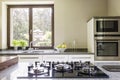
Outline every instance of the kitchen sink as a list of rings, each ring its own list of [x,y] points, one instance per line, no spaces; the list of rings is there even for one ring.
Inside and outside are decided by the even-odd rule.
[[[54,50],[27,50],[25,51],[23,52],[25,53],[54,53]]]
[[[28,50],[30,51],[26,51],[29,53],[44,53],[44,50]]]

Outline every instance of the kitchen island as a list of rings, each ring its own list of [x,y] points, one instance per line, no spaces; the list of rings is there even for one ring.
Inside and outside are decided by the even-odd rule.
[[[26,79],[28,78],[24,79],[20,79],[16,78],[20,75],[22,74],[20,73],[27,73],[26,70],[27,72],[27,67],[25,67],[29,64],[25,62],[21,62],[4,70],[0,72],[0,80],[119,80],[120,78],[120,74],[119,76],[120,72],[110,72],[105,70],[100,66],[107,64],[120,64],[120,62],[108,62],[110,63],[106,62],[102,63],[101,61],[100,63],[96,62],[95,65],[97,66],[104,72],[108,75],[109,75],[109,78],[55,78],[45,79],[39,78],[31,79],[33,78]]]
[[[28,64],[29,66],[29,62],[33,61],[31,62],[33,62],[37,60],[46,61],[51,61],[53,60],[58,61],[56,60],[60,61],[58,60],[62,61],[65,60],[63,61],[67,60],[70,61],[74,61],[78,60],[76,61],[84,60],[82,61],[87,60],[85,61],[91,60],[94,62],[94,55],[93,53],[83,52],[65,52],[61,53],[57,52],[52,53],[54,52],[46,53],[41,52],[39,53],[26,53],[22,51],[1,51],[0,54],[0,56],[6,55],[8,56],[13,55],[11,56],[17,55],[19,57],[19,61],[18,64],[16,64],[10,67],[5,69],[6,70],[0,71],[0,80],[119,80],[120,76],[120,74],[119,76],[120,72],[110,72],[105,70],[100,66],[107,64],[120,64],[120,62],[105,62],[107,63],[103,62],[105,63],[101,62],[95,62],[94,64],[104,72],[108,75],[109,75],[109,78],[105,79],[99,78],[100,79],[96,78],[64,78],[60,79],[58,77],[58,79],[56,78],[52,79],[54,78],[46,79],[18,79],[17,77],[22,73],[26,73],[27,67]],[[92,56],[92,59],[91,58],[90,56]]]

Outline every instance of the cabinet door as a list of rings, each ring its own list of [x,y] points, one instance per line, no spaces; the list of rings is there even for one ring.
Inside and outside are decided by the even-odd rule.
[[[43,61],[53,61],[57,62],[57,61],[61,62],[68,61],[68,55],[44,55],[43,57]]]
[[[31,62],[38,61],[42,61],[42,56],[38,55],[18,55],[20,63],[21,62]]]
[[[69,61],[83,61],[81,62],[89,61],[93,63],[94,63],[94,55],[69,55]]]

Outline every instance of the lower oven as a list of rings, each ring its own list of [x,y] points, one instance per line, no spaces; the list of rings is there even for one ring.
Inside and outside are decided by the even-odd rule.
[[[114,37],[110,36],[112,37],[108,36],[110,37],[95,37],[95,60],[102,60],[100,61],[104,60],[107,61],[107,60],[111,61],[116,60],[120,60],[120,37]]]

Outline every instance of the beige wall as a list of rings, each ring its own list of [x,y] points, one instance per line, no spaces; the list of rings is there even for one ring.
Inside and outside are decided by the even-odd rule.
[[[93,16],[106,16],[107,14],[107,0],[55,0],[55,44],[60,44],[58,43],[66,42],[69,47],[72,47],[72,43],[75,39],[76,43],[76,47],[83,48],[87,48],[87,24],[86,24],[88,19],[89,19]]]
[[[120,16],[120,0],[108,0],[108,15],[111,16]]]
[[[2,32],[1,30],[2,34],[2,49],[6,48],[7,42],[7,37],[6,39],[7,33],[7,23],[6,25],[7,21],[7,15],[6,17],[7,13],[7,6],[4,4],[2,4],[2,22],[1,20],[2,24]]]
[[[69,46],[67,47],[72,47],[72,43],[75,39],[76,43],[76,47],[83,48],[87,48],[87,20],[88,20],[93,16],[106,16],[107,14],[107,9],[108,5],[107,4],[107,0],[54,0],[55,6],[55,20],[54,18],[55,22],[55,46],[63,42],[64,42]],[[3,41],[5,37],[1,36],[1,33],[0,35],[0,40],[0,44],[2,44],[4,45],[0,45],[0,48],[5,48],[6,45],[5,40],[4,43],[2,43],[1,39]],[[2,27],[3,28],[5,27],[1,25],[1,13],[2,13],[0,10],[0,31]],[[5,1],[12,1],[10,0],[2,0]],[[11,0],[14,1],[19,1],[17,0]],[[27,1],[31,2],[30,1],[30,0],[26,0]],[[39,1],[41,0],[37,0],[35,1]],[[0,6],[1,8],[1,4],[0,2]],[[24,1],[25,1],[25,0],[21,0]],[[34,0],[31,0],[32,1]],[[2,47],[3,46],[5,47]]]
[[[0,0],[0,48],[2,48],[2,39],[1,35],[2,37],[2,31],[1,33],[2,29],[2,23],[1,25],[2,21],[2,4]]]

